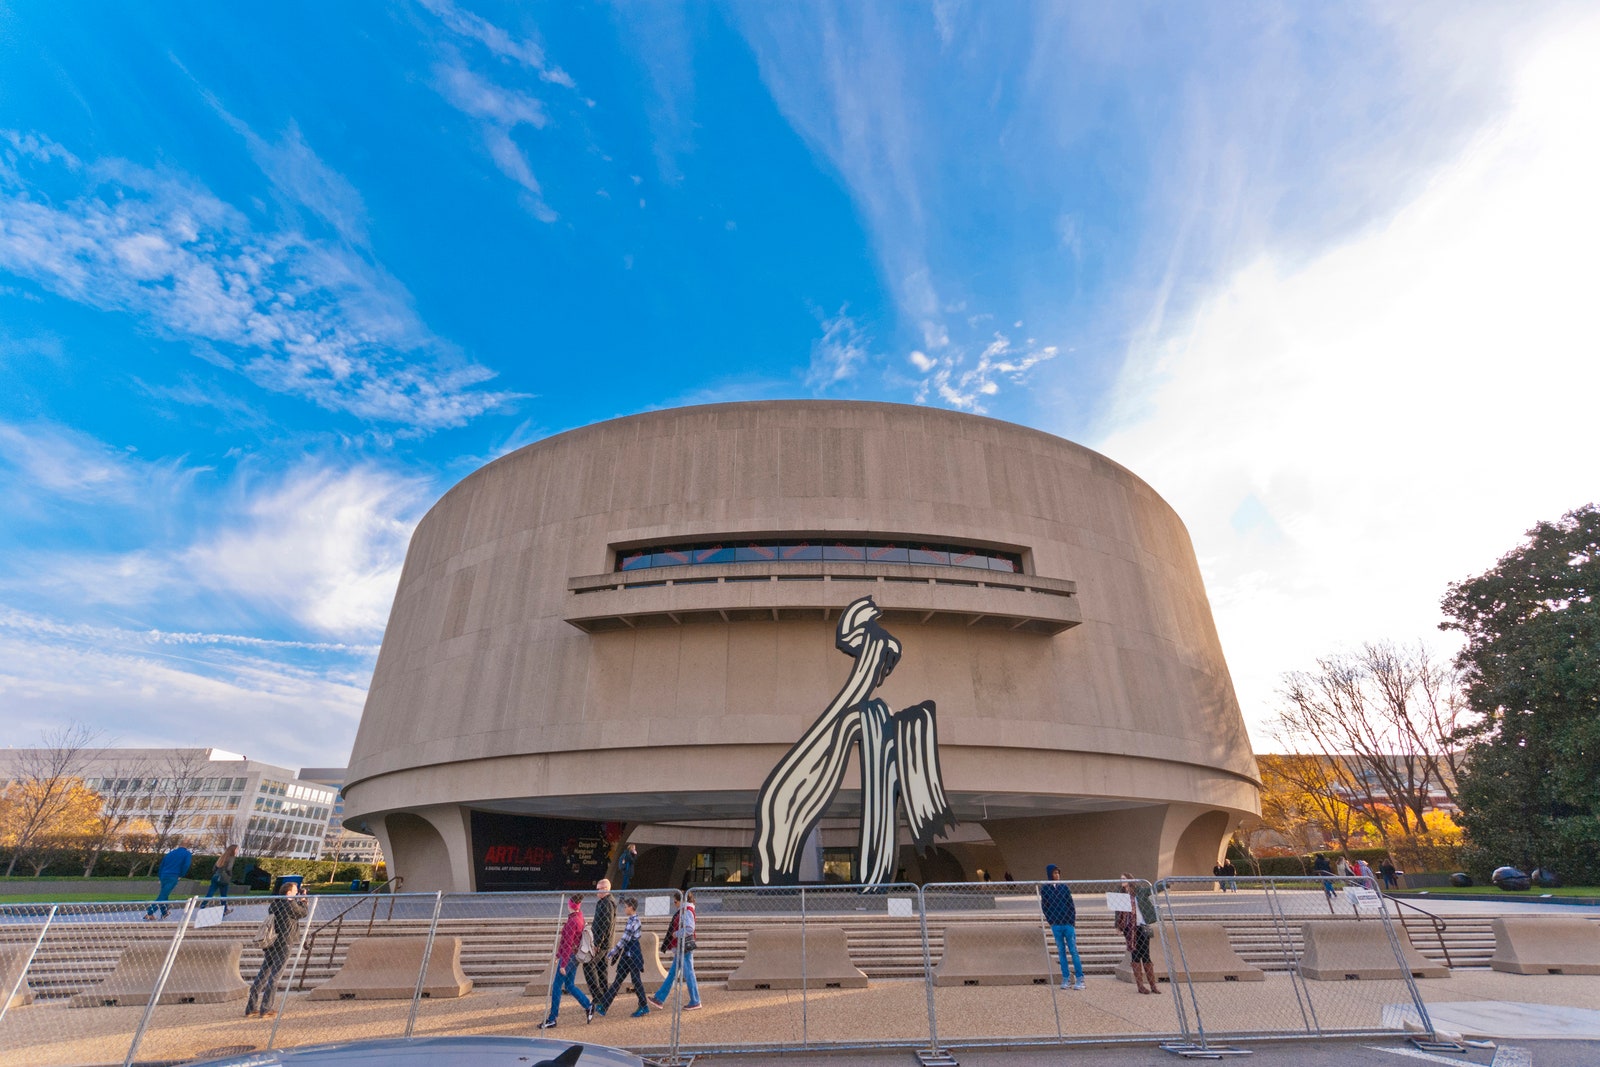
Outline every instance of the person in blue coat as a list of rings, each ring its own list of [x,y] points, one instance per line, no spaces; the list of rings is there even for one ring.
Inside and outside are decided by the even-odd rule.
[[[1052,863],[1046,867],[1047,881],[1039,887],[1041,906],[1045,920],[1054,935],[1062,976],[1061,989],[1085,989],[1083,965],[1076,945],[1075,926],[1075,903],[1069,886],[1060,880],[1060,868]],[[1068,979],[1068,958],[1070,958],[1076,981]]]
[[[192,862],[192,852],[180,843],[164,855],[157,870],[160,892],[155,902],[149,908],[145,916],[145,920],[153,920],[159,907],[160,918],[167,918],[169,908],[166,903],[179,880],[188,873]]]
[[[622,853],[618,861],[618,866],[621,884],[619,890],[624,891],[628,890],[634,873],[637,860],[637,846],[633,844],[628,844]]]

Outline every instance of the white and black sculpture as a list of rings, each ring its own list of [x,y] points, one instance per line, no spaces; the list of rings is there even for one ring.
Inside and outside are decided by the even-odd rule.
[[[934,701],[926,701],[896,712],[871,694],[893,670],[901,655],[901,644],[879,624],[880,612],[870,596],[855,600],[843,612],[837,625],[836,646],[856,661],[845,684],[816,721],[769,774],[759,793],[754,847],[757,884],[792,884],[798,880],[801,849],[841,786],[853,744],[859,742],[862,785],[861,831],[858,870],[861,884],[881,884],[891,880],[896,849],[897,803],[904,808],[912,840],[920,855],[955,822],[943,789],[938,759]]]

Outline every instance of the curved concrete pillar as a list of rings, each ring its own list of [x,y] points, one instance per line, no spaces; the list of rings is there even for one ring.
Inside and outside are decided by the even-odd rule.
[[[1220,859],[1232,820],[1228,811],[1210,810],[1185,820],[1177,820],[1182,829],[1174,845],[1167,874],[1174,876],[1209,876]]]
[[[472,892],[470,851],[464,812],[452,806],[433,806],[410,812],[395,812],[382,817],[378,836],[392,876],[398,874],[404,878],[404,892]]]

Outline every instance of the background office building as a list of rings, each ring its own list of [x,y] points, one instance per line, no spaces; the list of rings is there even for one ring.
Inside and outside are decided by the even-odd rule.
[[[346,767],[329,768],[302,768],[298,774],[299,780],[330,786],[336,790],[325,833],[322,858],[343,862],[374,864],[383,863],[383,854],[376,838],[345,825],[343,817],[343,797],[340,791],[345,779]]]
[[[338,791],[321,783],[300,780],[292,770],[212,748],[116,748],[81,750],[71,762],[68,772],[101,797],[102,808],[120,818],[128,834],[137,837],[155,837],[169,845],[181,842],[198,851],[219,851],[229,843],[240,844],[242,855],[320,859]],[[25,777],[37,761],[30,761],[28,749],[0,749],[0,787]]]
[[[506,889],[583,883],[604,869],[624,841],[639,845],[638,883],[659,885],[748,879],[756,796],[768,774],[839,690],[852,661],[834,646],[840,609],[870,594],[903,655],[876,693],[896,709],[934,700],[944,787],[959,823],[926,857],[902,846],[896,873],[918,881],[1037,876],[1053,861],[1073,877],[1209,873],[1230,831],[1258,810],[1257,772],[1188,535],[1175,512],[1135,474],[1091,450],[1036,430],[951,411],[873,403],[786,400],[657,411],[564,432],[493,461],[452,488],[419,523],[412,540],[346,777],[344,818],[368,825],[409,889]],[[861,795],[852,770],[821,826],[814,875],[852,881]]]

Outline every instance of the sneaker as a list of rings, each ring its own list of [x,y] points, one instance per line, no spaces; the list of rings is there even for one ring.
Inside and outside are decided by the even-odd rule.
[[[1062,990],[1069,990],[1073,988],[1072,984],[1068,981],[1063,981],[1059,987]]]
[[[586,1024],[591,1023],[595,1015],[595,1008],[592,1003],[590,1006],[585,1009],[586,1015]]]
[[[275,1009],[265,1009],[260,1012],[260,1018],[267,1019],[275,1017],[279,1012]]]
[[[649,1014],[649,1007],[641,1007],[633,1013],[631,1017],[636,1018],[642,1017]]]
[[[1073,983],[1071,988],[1074,990],[1081,990],[1085,989],[1085,985],[1084,980],[1080,979]]]
[[[538,1029],[543,1030],[556,1028],[557,1024],[557,1020],[553,1019],[547,1019],[539,1024]]]
[[[658,1008],[665,1008],[666,1006],[665,1001],[655,996],[653,996],[648,999],[650,1004]]]
[[[703,1006],[698,1001],[685,1005],[683,1011],[700,1009]]]

